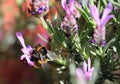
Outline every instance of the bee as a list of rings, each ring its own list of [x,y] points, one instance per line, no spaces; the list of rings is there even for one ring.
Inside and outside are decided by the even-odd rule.
[[[57,60],[58,58],[56,54],[46,49],[46,47],[45,47],[40,44],[36,45],[33,49],[31,53],[31,59],[29,59],[35,63],[37,67],[42,66],[42,68],[46,68],[45,67],[48,61]]]
[[[39,44],[37,45],[33,48],[33,49],[31,53],[31,59],[30,60],[34,62],[36,65],[37,67],[38,65],[38,67],[42,65],[43,68],[46,64],[48,60],[47,53],[47,49],[43,46]]]

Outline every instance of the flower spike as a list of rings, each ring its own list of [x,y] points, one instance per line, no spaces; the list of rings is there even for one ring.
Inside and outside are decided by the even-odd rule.
[[[91,80],[92,74],[93,76],[94,68],[95,67],[91,67],[91,62],[90,58],[88,58],[88,62],[87,64],[85,60],[83,63],[83,68],[81,69],[82,68],[77,68],[76,73],[76,74],[79,80],[79,77],[81,79],[80,75],[84,76],[81,78],[84,78],[84,80]]]
[[[106,42],[105,38],[105,34],[106,30],[105,31],[105,26],[110,19],[114,17],[114,15],[110,14],[112,10],[112,5],[110,2],[105,8],[103,12],[102,16],[100,19],[100,14],[96,6],[94,5],[89,5],[90,13],[93,19],[95,20],[96,24],[96,30],[95,28],[93,36],[94,38],[94,42],[103,47],[104,47]]]

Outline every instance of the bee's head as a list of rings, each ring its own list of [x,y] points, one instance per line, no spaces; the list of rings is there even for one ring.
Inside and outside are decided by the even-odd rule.
[[[35,46],[36,51],[42,54],[42,55],[46,55],[47,53],[47,49],[43,46],[39,44],[37,46],[36,44],[36,48]]]

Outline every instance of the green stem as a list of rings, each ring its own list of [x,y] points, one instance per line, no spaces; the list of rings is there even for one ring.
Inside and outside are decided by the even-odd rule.
[[[48,30],[48,26],[44,18],[42,17],[40,17],[41,23],[44,28]]]

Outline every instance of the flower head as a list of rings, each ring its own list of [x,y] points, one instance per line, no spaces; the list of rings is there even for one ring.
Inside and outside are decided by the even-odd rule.
[[[94,5],[89,5],[91,15],[94,20],[95,20],[96,24],[96,29],[94,31],[94,36],[93,34],[95,42],[100,45],[103,46],[104,46],[106,42],[105,41],[105,26],[110,19],[114,17],[112,14],[110,14],[112,10],[112,5],[110,2],[105,8],[103,12],[102,16],[100,19],[100,15],[98,10],[96,6]]]
[[[64,30],[67,36],[72,36],[76,34],[77,34],[78,30],[78,26],[75,18],[71,15],[69,16],[65,16],[63,22],[61,24],[61,29]]]
[[[82,79],[87,80],[85,81],[91,80],[92,74],[93,76],[94,68],[95,67],[91,67],[91,62],[90,58],[88,58],[88,62],[87,64],[85,60],[83,63],[83,68],[81,69],[82,68],[77,68],[76,73],[78,79]],[[82,78],[79,76],[82,75]]]
[[[25,59],[29,65],[34,66],[34,62],[33,62],[29,59],[31,59],[31,54],[30,54],[32,50],[32,47],[29,45],[26,47],[23,36],[22,35],[20,32],[17,32],[16,35],[20,42],[23,48],[21,50],[23,54],[20,59],[22,60]]]
[[[42,16],[48,12],[49,8],[48,4],[48,0],[30,0],[30,8],[28,8],[28,12],[34,16]]]
[[[83,71],[85,76],[87,80],[90,80],[92,76],[94,69],[94,67],[91,67],[91,61],[89,57],[88,59],[88,65],[85,60],[84,62],[83,65]]]
[[[70,0],[68,4],[67,5],[67,1],[65,0],[61,0],[62,7],[64,8],[66,12],[66,16],[64,18],[63,22],[61,23],[61,27],[65,32],[67,36],[76,36],[76,35],[78,31],[78,26],[75,18],[79,18],[80,16],[79,12],[76,8],[75,5],[79,5],[76,1],[72,0]]]

